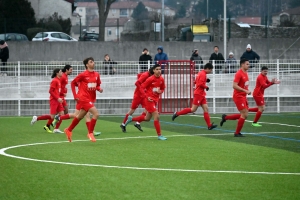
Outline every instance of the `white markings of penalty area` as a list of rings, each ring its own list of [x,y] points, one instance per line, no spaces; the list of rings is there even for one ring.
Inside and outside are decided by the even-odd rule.
[[[78,166],[97,167],[107,168],[124,169],[138,170],[159,171],[185,172],[208,173],[218,173],[241,174],[252,174],[275,175],[295,175],[300,176],[300,171],[299,173],[285,172],[265,172],[245,171],[241,171],[219,170],[207,170],[187,169],[183,169],[161,168],[150,168],[144,167],[122,166],[109,165],[93,164],[87,164],[68,162],[64,162],[48,160],[43,160],[37,159],[18,156],[12,155],[5,152],[6,151],[10,149],[32,146],[51,144],[67,143],[69,141],[60,141],[56,142],[51,142],[37,143],[27,144],[12,146],[0,149],[0,155],[4,156],[18,159],[38,162],[58,164]],[[142,139],[156,137],[158,136],[142,136],[140,137],[134,137],[114,138],[110,138],[98,139],[98,141],[111,140],[137,139]],[[224,133],[220,134],[207,134],[185,135],[171,135],[167,137],[180,137],[208,135],[212,136],[213,135],[228,135],[228,133]],[[75,140],[71,142],[91,142],[88,140]]]

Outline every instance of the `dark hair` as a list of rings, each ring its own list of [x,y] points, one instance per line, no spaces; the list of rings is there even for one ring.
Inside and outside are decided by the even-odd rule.
[[[57,68],[55,70],[54,68],[51,78],[53,78],[57,76],[57,72],[58,74],[61,69]]]
[[[68,70],[73,67],[70,65],[65,65],[63,69],[62,68],[62,72],[66,72],[66,70]]]
[[[157,67],[161,67],[161,65],[160,64],[156,64],[152,66],[149,70],[150,72],[150,69],[153,73],[154,75],[154,71]]]
[[[148,49],[146,48],[144,48],[143,51],[147,50],[148,52]]]
[[[207,63],[204,65],[204,69],[213,69],[213,65],[211,63]]]
[[[6,42],[4,40],[0,40],[0,45],[2,45]]]
[[[247,60],[249,59],[243,58],[240,60],[240,66],[246,62],[250,60]]]
[[[87,70],[86,64],[91,60],[94,61],[93,57],[89,57],[85,59],[84,58],[83,63],[84,65]]]
[[[264,66],[261,68],[261,71],[266,70],[268,70],[268,67]]]
[[[219,50],[219,47],[217,46],[214,46],[215,49],[217,47]]]
[[[150,67],[148,71],[152,76],[154,73],[154,69],[157,67],[152,66],[154,67]]]
[[[109,56],[109,54],[105,54],[104,57]]]

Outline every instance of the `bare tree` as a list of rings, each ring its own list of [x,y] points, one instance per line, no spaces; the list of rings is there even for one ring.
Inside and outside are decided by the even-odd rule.
[[[109,11],[111,4],[115,2],[117,0],[96,0],[97,2],[98,7],[99,21],[99,36],[98,40],[100,41],[104,41],[105,39],[105,24]]]

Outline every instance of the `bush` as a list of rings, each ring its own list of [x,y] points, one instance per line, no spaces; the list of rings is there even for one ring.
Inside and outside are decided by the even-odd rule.
[[[49,31],[51,31],[62,32],[62,28],[60,24],[58,22],[52,21],[54,22],[47,22],[45,25],[45,29]]]

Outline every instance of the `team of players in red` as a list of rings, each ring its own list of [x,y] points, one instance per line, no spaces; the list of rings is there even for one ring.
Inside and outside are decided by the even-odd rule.
[[[63,69],[64,73],[59,69],[54,69],[49,91],[50,95],[50,115],[34,116],[31,122],[33,125],[36,121],[43,120],[49,120],[44,128],[46,131],[51,132],[50,125],[56,120],[54,132],[63,133],[58,129],[62,120],[74,118],[69,127],[64,130],[68,140],[72,142],[72,131],[83,117],[89,115],[90,112],[94,117],[86,122],[88,132],[87,136],[92,142],[96,141],[94,134],[94,130],[99,114],[94,104],[96,101],[96,90],[102,94],[103,90],[100,86],[101,82],[99,73],[94,71],[95,64],[94,59],[90,57],[83,61],[86,70],[78,75],[71,83],[72,92],[75,100],[77,101],[76,110],[75,114],[68,114],[67,104],[64,98],[67,93],[66,85],[68,84],[68,75],[72,73],[72,68],[68,65]],[[159,140],[168,140],[162,135],[159,120],[159,113],[157,109],[157,104],[161,94],[164,92],[165,84],[163,77],[161,75],[161,68],[159,64],[156,64],[147,71],[137,75],[139,76],[135,84],[136,86],[131,107],[120,126],[123,132],[126,132],[126,126],[132,121],[136,121],[135,127],[142,131],[140,123],[143,121],[149,121],[153,116],[154,120],[154,125]],[[253,96],[258,107],[254,108],[248,108],[247,96],[252,92],[248,90],[249,84],[249,80],[247,72],[249,68],[249,61],[243,58],[240,62],[240,69],[235,75],[233,83],[233,100],[241,114],[227,115],[223,114],[220,126],[222,126],[226,120],[238,120],[237,126],[234,137],[243,137],[241,130],[249,112],[256,112],[255,118],[252,124],[254,126],[262,126],[257,123],[261,115],[265,108],[264,97],[264,90],[274,84],[280,83],[277,79],[268,80],[267,76],[268,68],[262,67],[261,72],[257,78]],[[204,67],[198,74],[195,81],[195,86],[193,102],[191,108],[186,108],[173,114],[172,121],[179,116],[195,112],[200,105],[203,109],[205,121],[209,131],[218,126],[210,122],[210,117],[208,111],[208,106],[206,100],[206,92],[210,88],[205,84],[210,82],[206,75],[212,72],[213,68],[212,63],[207,63]],[[141,115],[133,118],[132,115],[140,104],[145,110]],[[78,92],[75,91],[77,86]]]

